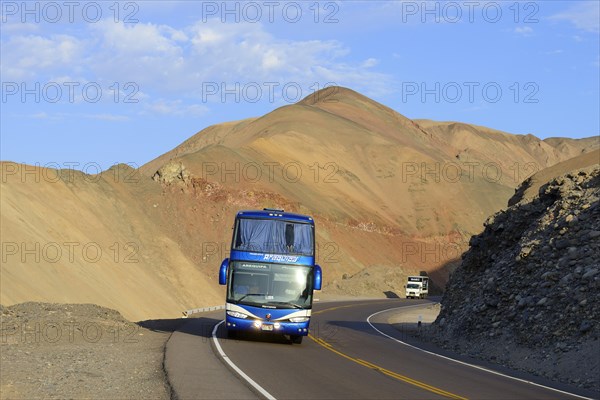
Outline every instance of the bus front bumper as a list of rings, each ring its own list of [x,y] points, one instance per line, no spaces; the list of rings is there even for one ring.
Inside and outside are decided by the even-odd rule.
[[[287,335],[305,336],[308,335],[309,325],[310,320],[303,322],[277,321],[270,321],[254,319],[247,319],[237,318],[227,315],[226,318],[226,328],[233,331],[264,332]]]

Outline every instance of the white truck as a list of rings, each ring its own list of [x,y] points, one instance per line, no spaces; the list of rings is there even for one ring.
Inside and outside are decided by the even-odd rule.
[[[408,276],[407,279],[407,284],[405,285],[406,291],[406,298],[420,298],[422,299],[427,297],[428,293],[429,281],[429,277],[425,276]]]

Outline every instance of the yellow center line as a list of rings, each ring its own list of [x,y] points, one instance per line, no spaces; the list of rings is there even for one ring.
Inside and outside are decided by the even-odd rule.
[[[436,387],[430,385],[400,374],[358,358],[350,356],[336,349],[330,344],[324,340],[313,336],[311,333],[308,337],[318,344],[327,349],[347,359],[365,367],[378,371],[388,376],[431,392],[448,398],[460,400],[467,400],[467,398],[460,396]]]
[[[308,337],[321,346],[349,360],[367,368],[378,371],[393,378],[418,387],[428,391],[448,398],[460,400],[467,400],[467,398],[460,396],[444,390],[409,377],[405,376],[382,367],[364,360],[350,356],[334,348],[331,344],[320,338],[315,337],[310,333]],[[325,312],[344,308],[358,306],[355,304],[342,306],[334,307],[319,311],[312,315]]]
[[[379,301],[381,302],[365,303],[353,304],[341,306],[332,307],[318,311],[312,313],[312,315],[317,315],[322,313],[345,308],[354,307],[365,305],[386,304],[390,302],[388,301]]]

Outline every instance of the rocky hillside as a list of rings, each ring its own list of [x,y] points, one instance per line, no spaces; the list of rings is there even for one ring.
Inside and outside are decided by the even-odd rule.
[[[469,251],[464,254],[462,264],[451,276],[442,301],[442,309],[433,327],[433,332],[447,344],[472,355],[540,373],[550,378],[576,384],[594,390],[599,390],[600,359],[600,167],[597,160],[590,167],[571,171],[539,186],[539,195],[532,199],[520,198],[522,192],[517,191],[510,207],[493,215],[486,221],[484,231],[471,239]]]

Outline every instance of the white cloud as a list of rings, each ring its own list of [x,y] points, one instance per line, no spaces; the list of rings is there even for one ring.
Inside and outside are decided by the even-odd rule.
[[[205,105],[193,104],[189,105],[185,104],[180,100],[170,100],[160,99],[155,101],[147,106],[147,111],[152,114],[170,115],[179,116],[187,116],[200,117],[206,114],[210,110]]]
[[[223,35],[212,29],[208,28],[206,29],[201,29],[195,32],[194,31],[195,35],[192,39],[192,44],[200,49],[204,46],[219,44],[221,42],[225,39],[224,35]]]
[[[531,36],[533,33],[533,29],[530,27],[526,26],[524,27],[517,27],[514,29],[514,33],[524,36]]]
[[[129,117],[123,115],[109,114],[86,114],[82,115],[84,118],[107,121],[116,122],[126,121],[129,120]]]
[[[120,122],[129,120],[130,118],[124,115],[113,114],[105,113],[100,114],[78,113],[63,113],[65,112],[54,113],[38,112],[40,113],[31,114],[26,117],[30,118],[39,119],[54,121],[58,121],[77,118],[81,118],[99,120],[109,121],[116,122]]]
[[[10,37],[7,41],[2,43],[2,72],[5,79],[21,79],[34,78],[44,71],[63,70],[74,70],[79,64],[86,47],[84,41],[69,35],[51,35],[47,37],[36,35],[18,35]]]
[[[2,39],[3,55],[0,67],[4,76],[14,79],[48,81],[53,77],[58,81],[72,81],[70,77],[78,77],[79,83],[97,82],[104,88],[114,87],[114,83],[119,83],[121,90],[126,83],[133,82],[137,86],[139,103],[150,112],[177,115],[204,115],[208,109],[203,106],[190,106],[190,101],[202,99],[207,102],[202,87],[208,83],[235,85],[257,84],[265,89],[265,100],[267,96],[266,84],[276,83],[280,88],[289,83],[299,85],[307,95],[311,88],[334,84],[352,87],[368,95],[374,95],[391,92],[391,76],[373,71],[379,60],[372,58],[359,62],[349,62],[350,49],[336,40],[298,40],[280,39],[267,32],[261,23],[225,24],[216,19],[181,27],[143,23],[125,25],[108,20],[82,26],[68,35],[12,35]],[[281,90],[274,95],[281,100]],[[211,100],[219,101],[222,97],[214,96]]]
[[[161,26],[162,30],[169,35],[171,40],[178,42],[185,42],[189,40],[189,37],[183,31],[175,29],[171,27],[167,26]]]
[[[351,64],[341,60],[351,52],[342,43],[335,41],[308,40],[304,41],[280,40],[268,33],[260,23],[223,24],[218,20],[210,20],[205,23],[197,23],[177,31],[181,33],[178,41],[171,40],[173,28],[159,27],[145,27],[123,28],[112,23],[101,26],[102,48],[111,52],[95,55],[94,70],[99,74],[107,76],[121,76],[121,80],[137,82],[144,92],[174,93],[198,98],[203,96],[202,89],[204,84],[239,84],[276,82],[281,86],[291,82],[310,88],[316,81],[322,86],[330,82],[367,89],[371,84],[384,86],[390,77],[367,70],[376,65],[376,60],[370,59],[361,64]],[[111,43],[117,38],[121,42],[107,47],[106,42]],[[147,41],[143,46],[139,41]]]
[[[17,21],[18,22],[10,21],[2,22],[2,33],[6,35],[7,34],[17,34],[30,33],[34,32],[39,31],[40,26],[37,24],[29,22],[25,22],[25,23]]]
[[[277,56],[277,51],[272,49],[266,52],[263,57],[262,63],[262,67],[266,70],[273,69],[275,69],[279,67],[283,64],[281,59]]]
[[[365,61],[360,65],[365,68],[370,68],[376,66],[379,62],[377,59],[373,58],[369,58]]]
[[[590,32],[596,33],[600,32],[600,3],[596,0],[590,1],[582,1],[572,5],[566,10],[550,17],[551,20],[562,20],[570,22],[578,29]]]
[[[181,32],[169,27],[156,25],[148,23],[140,23],[132,25],[127,25],[106,20],[93,25],[93,29],[101,51],[109,51],[116,54],[121,54],[125,52],[133,59],[140,57],[173,57],[181,54],[181,49],[175,40],[171,39],[174,36],[181,40],[182,37]]]

